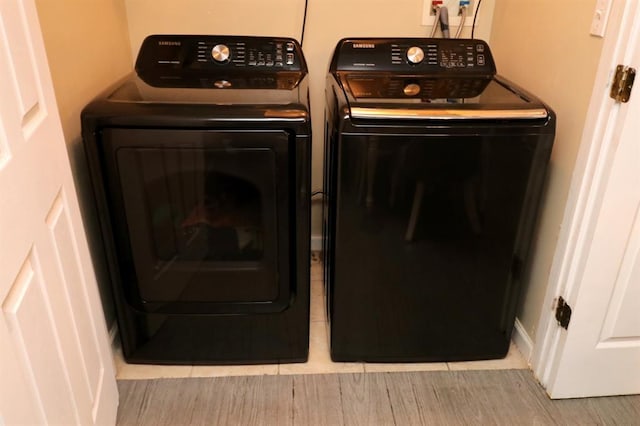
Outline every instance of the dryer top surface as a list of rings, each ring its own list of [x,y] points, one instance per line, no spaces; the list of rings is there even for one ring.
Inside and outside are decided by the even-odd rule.
[[[281,73],[265,75],[256,74],[250,75],[230,75],[225,77],[192,79],[171,79],[160,84],[156,82],[152,85],[137,76],[132,76],[105,98],[110,102],[118,102],[148,104],[197,104],[220,105],[283,105],[305,102],[306,91],[302,92],[301,86],[304,82],[302,76],[296,73]]]

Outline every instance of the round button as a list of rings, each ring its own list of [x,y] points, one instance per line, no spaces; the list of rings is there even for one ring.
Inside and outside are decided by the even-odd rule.
[[[230,82],[226,80],[219,80],[213,83],[215,87],[220,89],[229,88],[232,86],[231,82]]]
[[[411,83],[406,85],[403,89],[404,94],[408,96],[415,96],[419,94],[421,90],[420,86],[415,83]]]
[[[221,44],[217,44],[219,45],[214,46],[211,52],[211,55],[214,60],[215,61],[219,63],[223,63],[228,61],[230,56],[230,50],[227,45]]]
[[[424,52],[422,48],[415,46],[413,46],[408,49],[406,54],[407,58],[408,61],[413,64],[417,64],[421,63],[424,59]]]

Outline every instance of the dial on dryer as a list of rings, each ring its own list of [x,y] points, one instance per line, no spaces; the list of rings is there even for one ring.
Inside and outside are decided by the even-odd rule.
[[[229,47],[223,44],[217,44],[212,48],[211,55],[214,60],[218,63],[224,63],[228,61],[230,57],[230,51]]]

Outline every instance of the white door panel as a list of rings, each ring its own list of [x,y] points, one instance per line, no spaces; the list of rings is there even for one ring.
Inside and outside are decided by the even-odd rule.
[[[48,299],[47,288],[50,284],[44,280],[37,250],[35,246],[28,255],[9,291],[8,296],[2,305],[3,312],[12,340],[6,343],[15,347],[22,361],[19,365],[12,366],[27,370],[31,388],[35,390],[36,409],[42,413],[45,419],[60,419],[60,424],[78,424],[77,411],[70,397],[70,391],[64,369],[50,367],[62,364],[61,349],[55,326],[55,322]]]
[[[112,359],[94,274],[81,220],[63,135],[60,125],[35,8],[33,0],[0,0],[0,88],[0,239],[0,406],[0,424],[114,424],[117,405],[117,391]]]
[[[612,166],[583,275],[566,339],[558,374],[551,388],[553,397],[627,394],[640,392],[640,296],[640,217],[638,213],[640,206],[640,140],[631,133],[623,133]],[[638,117],[632,113],[629,117]]]
[[[602,340],[622,343],[627,345],[640,346],[640,285],[636,285],[640,282],[640,215],[638,210],[640,207],[637,203],[634,214],[635,219],[630,236],[628,246],[620,268],[610,305],[603,329]]]
[[[20,358],[22,354],[18,352],[19,345],[14,344],[13,339],[17,338],[15,333],[9,333],[6,321],[0,321],[0,342],[3,346],[0,352],[0,374],[2,378],[2,384],[0,388],[0,420],[5,424],[30,425],[45,424],[45,417],[41,406],[35,397],[36,393],[33,378],[28,369],[12,368],[20,363]],[[10,408],[5,408],[5,404],[11,404]]]
[[[7,75],[12,77],[14,87],[17,91],[17,113],[24,118],[28,116],[30,111],[37,109],[40,103],[39,88],[39,82],[36,77],[36,72],[33,53],[30,48],[29,35],[24,8],[16,1],[3,1],[0,5],[0,11],[3,17],[4,35],[3,43],[12,65]]]

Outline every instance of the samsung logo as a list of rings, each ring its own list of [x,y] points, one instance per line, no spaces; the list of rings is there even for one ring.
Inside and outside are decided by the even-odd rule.
[[[375,44],[371,43],[353,43],[353,48],[358,49],[373,49],[375,48]]]
[[[180,46],[182,42],[178,41],[160,41],[159,40],[158,45],[163,46]]]

